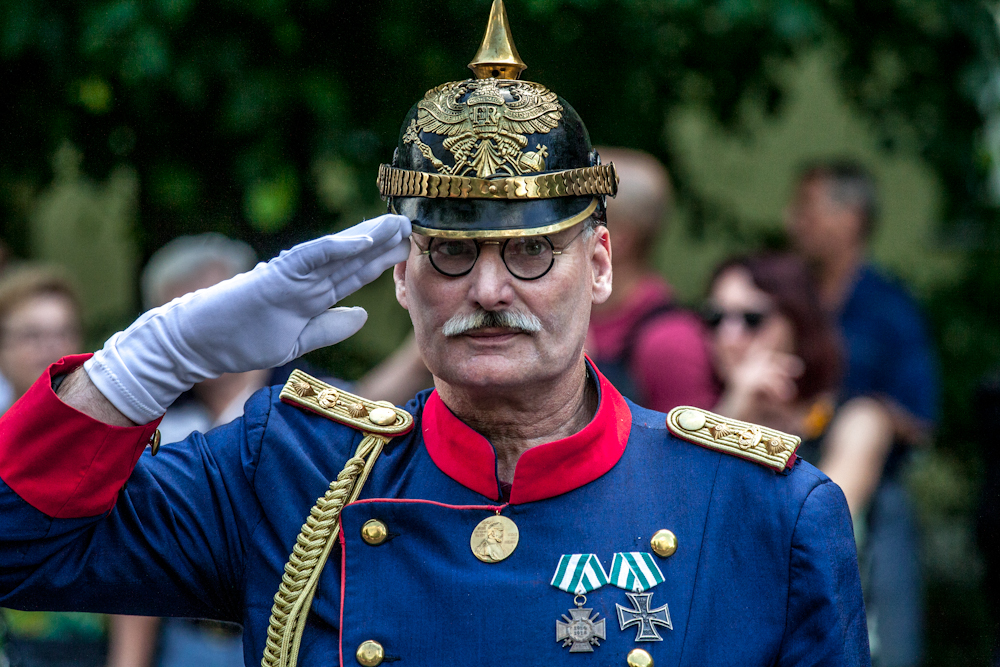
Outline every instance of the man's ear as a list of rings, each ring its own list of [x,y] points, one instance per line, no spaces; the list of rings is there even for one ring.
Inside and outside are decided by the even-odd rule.
[[[612,290],[612,254],[610,233],[605,225],[598,225],[594,231],[595,241],[591,257],[593,274],[592,299],[593,304],[602,304],[610,297]]]
[[[393,277],[395,288],[395,294],[398,302],[404,309],[408,310],[408,305],[406,295],[406,282],[405,284],[406,275],[407,261],[396,264],[393,268]]]

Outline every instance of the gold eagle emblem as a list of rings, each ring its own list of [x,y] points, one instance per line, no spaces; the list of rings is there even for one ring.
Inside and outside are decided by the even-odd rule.
[[[417,114],[405,131],[402,141],[414,144],[439,172],[455,176],[463,176],[471,172],[481,179],[502,173],[514,176],[545,170],[545,159],[548,155],[547,145],[538,144],[529,152],[527,135],[547,133],[558,126],[563,110],[556,94],[537,83],[489,78],[447,83],[430,90],[418,104]],[[443,146],[453,157],[454,165],[445,164],[420,137],[421,132],[444,136]]]

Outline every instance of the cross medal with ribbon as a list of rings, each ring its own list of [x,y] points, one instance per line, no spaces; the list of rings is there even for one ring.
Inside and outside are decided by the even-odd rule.
[[[617,614],[621,630],[634,625],[638,626],[635,641],[663,641],[655,626],[659,625],[672,630],[672,625],[667,604],[655,609],[650,608],[653,593],[645,591],[663,582],[664,578],[651,554],[642,552],[615,553],[612,564],[610,582],[616,586],[630,592],[625,593],[634,608],[628,609],[620,604],[616,604]]]
[[[606,638],[605,619],[598,619],[591,608],[584,608],[587,593],[610,583],[625,590],[633,608],[615,604],[621,631],[634,625],[638,626],[636,641],[663,641],[656,629],[656,625],[672,629],[667,605],[650,610],[651,593],[646,591],[664,581],[664,577],[650,554],[639,552],[614,554],[610,578],[595,554],[571,554],[562,556],[551,582],[552,586],[575,595],[574,602],[577,608],[569,610],[569,616],[556,621],[556,640],[572,652],[592,652]]]

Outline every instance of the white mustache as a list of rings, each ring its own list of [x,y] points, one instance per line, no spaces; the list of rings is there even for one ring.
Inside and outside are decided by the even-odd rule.
[[[493,328],[500,328],[517,330],[527,333],[535,333],[541,331],[542,327],[541,320],[532,314],[509,310],[489,311],[479,309],[473,313],[453,316],[442,327],[443,334],[447,337],[451,337],[463,334],[476,329]]]

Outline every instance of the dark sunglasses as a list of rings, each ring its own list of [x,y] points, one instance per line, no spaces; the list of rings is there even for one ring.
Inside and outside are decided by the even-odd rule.
[[[761,327],[767,319],[770,313],[762,311],[726,311],[715,308],[708,308],[703,313],[703,320],[710,329],[717,329],[725,320],[732,319],[738,319],[746,329],[750,331],[755,331]]]

